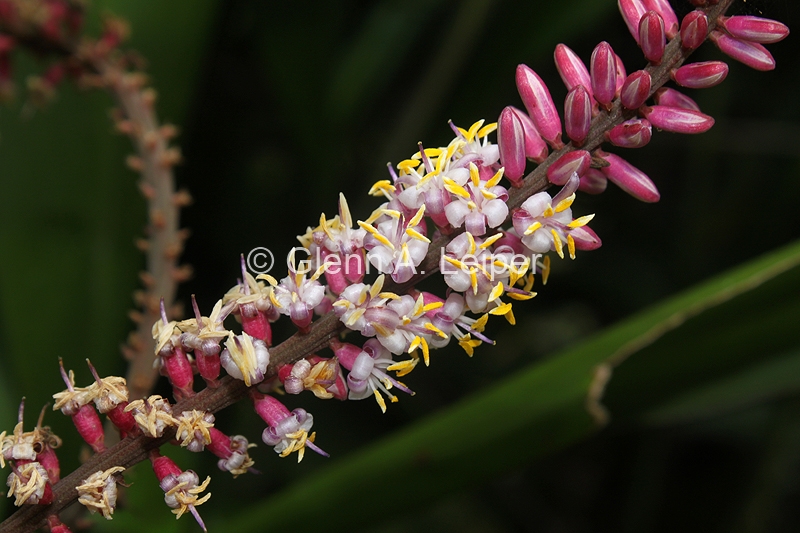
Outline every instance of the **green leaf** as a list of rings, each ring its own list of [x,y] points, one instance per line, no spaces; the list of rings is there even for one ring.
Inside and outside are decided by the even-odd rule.
[[[681,329],[692,329],[708,310],[720,310],[729,315],[740,313],[739,304],[751,305],[753,299],[767,298],[771,305],[765,311],[798,306],[794,295],[800,287],[800,242],[756,260],[680,294],[601,333],[590,340],[527,369],[484,392],[425,419],[348,457],[333,460],[330,466],[234,517],[226,516],[223,526],[240,532],[259,531],[267,524],[276,529],[303,523],[325,523],[328,528],[370,523],[385,516],[387,512],[398,513],[397,494],[412,507],[476,484],[583,438],[598,428],[598,419],[587,414],[587,404],[599,417],[605,413],[600,404],[604,385],[614,394],[614,405],[627,415],[642,414],[647,404],[629,391],[652,388],[673,392],[681,388],[685,375],[701,364],[708,345],[698,338],[699,353],[684,345],[687,356],[681,359],[682,366],[674,366],[674,344]],[[672,369],[667,375],[655,371],[607,384],[611,369],[631,357],[616,370],[620,374],[635,361],[646,367]],[[786,343],[798,343],[793,323],[778,323],[775,329],[760,321],[745,336],[786,334]],[[763,354],[757,341],[746,354],[752,359]],[[718,378],[712,365],[702,378],[711,382]],[[719,364],[721,356],[711,353],[712,362]],[[659,349],[662,337],[667,350]]]

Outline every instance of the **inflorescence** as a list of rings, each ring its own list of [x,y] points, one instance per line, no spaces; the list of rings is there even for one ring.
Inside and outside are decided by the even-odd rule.
[[[599,148],[601,142],[628,149],[647,145],[654,129],[682,133],[701,133],[715,122],[679,89],[663,87],[665,71],[679,87],[704,88],[720,84],[729,70],[722,60],[680,65],[690,51],[709,38],[727,55],[761,71],[774,68],[774,61],[763,45],[783,39],[789,30],[778,22],[750,16],[724,17],[715,2],[692,1],[698,8],[679,21],[666,0],[619,0],[620,12],[650,65],[629,75],[608,42],[597,44],[588,66],[563,43],[555,48],[555,64],[568,91],[560,114],[548,88],[529,66],[519,65],[515,80],[525,110],[510,106],[503,109],[496,124],[479,120],[466,129],[450,123],[454,138],[444,147],[419,147],[412,156],[388,168],[389,177],[374,184],[368,193],[384,200],[365,220],[354,220],[343,194],[339,198],[337,215],[325,217],[298,238],[311,260],[297,263],[292,255],[287,276],[250,275],[241,259],[242,277],[204,317],[193,298],[194,318],[170,321],[162,301],[161,318],[151,327],[159,369],[170,380],[177,405],[158,395],[131,401],[123,377],[101,377],[89,363],[95,382],[77,387],[72,371],[60,368],[67,389],[54,395],[54,408],[71,417],[80,435],[98,455],[105,451],[103,426],[99,414],[105,414],[123,437],[169,438],[171,443],[195,452],[209,451],[219,458],[218,466],[235,476],[255,471],[248,451],[253,445],[242,435],[229,436],[216,429],[214,413],[201,409],[181,410],[175,406],[196,396],[196,374],[210,390],[222,386],[221,370],[245,385],[254,409],[265,423],[261,440],[283,458],[296,453],[299,462],[307,450],[328,456],[316,443],[312,415],[304,409],[289,410],[274,394],[310,392],[320,399],[359,400],[372,397],[383,412],[402,394],[415,394],[401,379],[431,359],[431,351],[455,342],[471,357],[481,344],[495,344],[484,332],[492,315],[515,323],[512,303],[536,297],[535,286],[547,283],[553,254],[560,259],[600,247],[601,240],[589,227],[593,214],[572,214],[578,193],[601,194],[610,181],[640,201],[655,202],[661,197],[653,181],[622,158]],[[23,402],[15,429],[2,435],[1,465],[9,464],[8,493],[16,505],[49,505],[60,473],[55,451],[62,441],[39,421],[32,431],[23,431]],[[178,517],[188,512],[206,529],[196,509],[209,499],[209,479],[182,469],[155,448],[147,453],[168,505]],[[272,325],[285,314],[303,336],[312,329],[314,316],[335,315],[338,321],[332,331],[359,332],[328,338],[329,357],[307,352],[291,360],[271,361]],[[113,516],[123,465],[93,472],[76,487],[80,504],[108,519]],[[413,283],[427,273],[419,269],[432,256],[447,288],[438,294],[413,289]],[[555,187],[552,194],[542,189],[527,193],[525,174],[531,164]],[[0,65],[5,64],[14,39],[0,34]],[[51,531],[69,531],[52,511],[46,519]]]

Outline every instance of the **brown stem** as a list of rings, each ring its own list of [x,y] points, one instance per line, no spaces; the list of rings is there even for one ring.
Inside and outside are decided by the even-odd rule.
[[[0,525],[1,531],[9,533],[27,533],[45,524],[46,515],[57,513],[78,498],[74,487],[93,472],[116,466],[130,467],[145,459],[148,451],[167,442],[172,436],[167,435],[159,439],[150,439],[145,437],[127,438],[105,452],[94,456],[77,470],[62,479],[53,489],[55,499],[51,505],[45,507],[31,506],[21,509]],[[336,336],[344,327],[332,312],[315,321],[306,335],[298,333],[271,349],[271,362],[266,374],[268,379],[276,374],[278,368],[327,347],[328,341]],[[194,409],[215,413],[236,402],[246,395],[247,389],[241,381],[225,376],[217,389],[206,388],[193,397],[179,402],[173,409],[177,412]],[[526,198],[547,188],[546,170],[558,157],[576,148],[569,144],[562,149],[551,154],[547,160],[526,176],[523,185],[510,191],[508,204],[510,208],[519,207]],[[603,142],[605,132],[636,113],[624,110],[617,99],[610,112],[601,112],[593,121],[589,136],[582,149],[593,150]],[[651,94],[669,80],[669,72],[684,62],[691,52],[681,48],[679,38],[675,38],[668,45],[661,65],[647,67],[653,81]],[[420,273],[407,283],[400,286],[387,284],[387,290],[405,290],[438,270],[441,249],[452,237],[441,236],[432,242],[427,255],[419,267]],[[711,29],[715,28],[717,18],[729,8],[733,0],[722,0],[707,11]]]

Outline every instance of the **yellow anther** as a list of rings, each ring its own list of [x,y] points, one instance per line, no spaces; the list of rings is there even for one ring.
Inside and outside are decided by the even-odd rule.
[[[390,193],[394,192],[395,188],[391,181],[387,180],[381,180],[373,184],[368,193],[371,196],[379,196],[383,195],[388,197]]]
[[[488,321],[488,313],[486,313],[483,315],[472,324],[471,329],[478,332],[483,332]]]
[[[485,189],[481,189],[481,194],[485,199],[490,200],[496,199],[498,196],[495,194]]]
[[[363,286],[360,292],[358,299],[356,303],[360,306],[364,304],[365,303],[367,298],[367,294],[371,294],[371,290],[367,288],[369,287],[367,286]]]
[[[426,329],[434,333],[441,338],[447,338],[447,334],[446,334],[441,330],[435,326],[431,323],[426,323],[425,326]]]
[[[266,280],[271,286],[275,287],[279,284],[278,283],[276,279],[270,275],[266,274],[260,274],[254,279],[259,280]]]
[[[555,213],[552,207],[553,206],[548,205],[548,207],[544,210],[543,215],[545,217],[552,217],[554,214]]]
[[[520,301],[528,300],[536,296],[538,294],[534,292],[518,293],[520,292],[507,292],[506,294],[513,299]]]
[[[486,189],[496,186],[502,178],[504,174],[504,167],[501,167],[493,176],[491,179],[486,182],[485,187]]]
[[[575,260],[575,243],[574,239],[571,234],[567,234],[567,243],[569,254],[571,259]]]
[[[563,247],[563,243],[558,233],[555,229],[551,229],[551,233],[553,237],[554,244],[555,250],[558,255],[562,260],[564,258]]]
[[[498,298],[502,296],[504,290],[502,282],[498,282],[491,292],[487,301],[490,303],[494,301]]]
[[[471,285],[473,290],[473,294],[477,295],[478,291],[478,287],[477,270],[474,268],[470,268],[470,273]]]
[[[386,275],[382,274],[377,277],[375,281],[370,288],[369,292],[371,297],[375,299],[375,296],[379,294],[383,287],[385,280],[385,276]]]
[[[542,225],[541,223],[537,221],[532,224],[525,230],[524,235],[525,236],[531,235],[532,234],[543,226]]]
[[[381,209],[382,214],[384,214],[392,217],[398,219],[402,216],[402,213],[396,210],[388,209]]]
[[[551,262],[549,256],[545,256],[543,257],[542,280],[542,285],[546,285],[549,277],[550,271],[550,266]]]
[[[387,370],[396,372],[397,377],[401,377],[406,375],[412,371],[415,368],[419,361],[418,357],[412,354],[412,358],[408,360],[398,362],[391,365],[387,367]]]
[[[279,302],[274,295],[274,292],[271,291],[269,295],[270,300],[273,305],[278,309],[282,309],[283,307]]]
[[[375,209],[370,216],[364,222],[368,224],[371,224],[377,220],[381,217],[384,216],[383,210],[380,206],[379,208]],[[359,222],[359,226],[360,224],[362,222]]]
[[[497,123],[493,122],[486,125],[479,129],[477,133],[477,137],[482,138],[497,130]]]
[[[504,303],[499,306],[489,311],[488,313],[493,315],[500,316],[504,316],[511,325],[515,325],[515,318],[513,314],[512,307],[512,303]]]
[[[470,232],[466,232],[466,234],[469,244],[469,253],[470,255],[474,255],[476,251],[476,243],[474,239],[474,238]]]
[[[427,304],[422,308],[422,312],[426,313],[433,310],[441,308],[445,305],[443,302],[433,302],[428,304]]]
[[[466,137],[467,142],[472,142],[475,138],[476,135],[483,125],[485,121],[482,119],[473,124],[466,133],[465,137]]]
[[[395,249],[394,245],[388,239],[378,232],[371,224],[360,221],[358,221],[358,225],[363,229],[370,233],[374,237],[382,244],[393,250]]]
[[[595,215],[591,213],[590,215],[586,215],[574,220],[568,224],[568,227],[573,229],[575,228],[582,227],[589,223],[593,219]]]
[[[390,336],[392,332],[382,325],[378,323],[372,323],[372,325],[376,332],[379,336],[386,337]]]
[[[471,339],[470,335],[468,333],[466,336],[459,340],[459,345],[467,354],[471,358],[474,354],[474,348],[483,343],[479,340],[475,339]]]
[[[445,189],[452,193],[467,199],[471,198],[469,192],[450,178],[444,177],[443,180]]]
[[[575,199],[576,195],[574,192],[573,194],[561,201],[556,205],[555,212],[561,212],[567,209],[571,206]]]
[[[398,170],[404,171],[407,173],[409,173],[414,169],[418,167],[421,163],[420,157],[418,153],[415,154],[416,158],[408,159],[401,161],[397,166]]]
[[[425,306],[424,301],[423,295],[420,293],[415,303],[415,305],[412,311],[412,316],[416,317],[422,313]]]
[[[356,323],[365,313],[365,308],[357,308],[348,318],[345,324],[349,327]]]
[[[480,176],[478,168],[474,163],[470,163],[469,166],[470,178],[474,186],[479,186],[480,182]]]
[[[398,300],[402,298],[398,295],[394,293],[390,292],[383,292],[379,294],[378,293],[379,298],[394,300]]]
[[[425,211],[425,204],[423,204],[418,210],[411,220],[409,221],[408,226],[409,227],[417,226],[423,218]]]
[[[481,249],[485,249],[492,245],[493,244],[498,240],[503,237],[503,233],[498,233],[494,235],[493,235],[485,240],[480,246]]]
[[[448,256],[443,256],[444,259],[451,264],[457,268],[462,270],[466,270],[467,266],[462,262]]]
[[[535,281],[535,277],[534,274],[530,274],[526,279],[525,283],[523,287],[523,291],[530,292],[532,287],[533,287]]]
[[[375,398],[383,413],[387,412],[386,411],[386,405],[384,400],[377,389],[373,391],[374,393]]]

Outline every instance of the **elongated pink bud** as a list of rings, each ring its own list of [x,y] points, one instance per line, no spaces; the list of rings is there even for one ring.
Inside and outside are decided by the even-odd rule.
[[[620,94],[620,99],[623,106],[629,109],[637,109],[644,104],[649,96],[652,82],[650,74],[646,70],[641,70],[633,73],[628,76],[623,84]]]
[[[616,146],[627,148],[639,148],[644,146],[649,143],[652,135],[652,128],[650,122],[644,119],[632,119],[616,126],[606,133],[606,139]]]
[[[579,189],[581,191],[590,194],[599,194],[605,191],[607,187],[607,177],[599,169],[589,168],[585,174],[580,178]]]
[[[677,69],[672,71],[671,75],[675,82],[684,87],[699,89],[712,87],[719,84],[726,78],[729,69],[726,63],[719,61],[706,61],[684,65]]]
[[[561,140],[561,121],[549,91],[545,84],[535,72],[524,64],[519,64],[516,71],[516,82],[519,94],[527,110],[542,138],[550,144],[554,149],[559,149],[564,146]]]
[[[643,0],[643,3],[647,11],[654,11],[658,13],[664,22],[666,37],[671,39],[677,35],[679,30],[679,24],[678,19],[668,0]]]
[[[592,101],[590,96],[583,85],[578,85],[570,90],[565,100],[565,110],[564,115],[565,127],[567,135],[577,147],[582,145],[588,134],[591,125],[592,113]]]
[[[592,96],[591,89],[591,80],[589,72],[582,60],[570,48],[563,44],[558,44],[555,49],[554,56],[556,67],[563,82],[568,90],[570,90],[579,85],[583,85],[586,91]]]
[[[694,110],[700,112],[700,107],[694,100],[682,93],[674,89],[663,87],[654,93],[655,104]]]
[[[552,164],[547,170],[547,175],[550,182],[559,185],[565,185],[572,175],[577,174],[579,178],[589,169],[591,162],[591,154],[584,150],[576,150],[563,155]]]
[[[700,112],[688,109],[671,107],[660,105],[642,108],[641,112],[655,127],[667,131],[685,134],[695,134],[702,133],[710,129],[714,123],[714,119],[708,115]]]
[[[535,125],[529,115],[521,110],[512,106],[508,106],[514,113],[520,121],[523,127],[525,142],[525,153],[526,157],[538,163],[542,163],[546,159],[549,154],[549,148],[539,133]]]
[[[660,200],[660,194],[651,179],[641,171],[619,156],[598,150],[595,153],[610,164],[600,169],[606,177],[627,193],[644,202],[653,203]]]
[[[768,44],[778,42],[788,36],[789,30],[787,26],[777,21],[753,16],[733,16],[731,17],[720,17],[720,23],[731,36],[737,39],[764,44]]]
[[[509,106],[503,109],[498,121],[497,140],[499,147],[500,157],[500,161],[504,168],[504,176],[506,177],[516,185],[524,175],[526,163],[525,152],[525,140],[523,127],[521,122],[517,116]]]
[[[763,71],[769,71],[775,69],[776,63],[770,52],[762,45],[758,43],[740,40],[719,31],[714,31],[711,35],[711,39],[718,48],[724,53],[734,59],[756,70]]]
[[[666,36],[664,22],[660,15],[653,11],[648,11],[642,18],[639,25],[639,43],[646,59],[656,65],[660,63],[663,56],[666,44]]]
[[[691,49],[696,49],[702,44],[708,35],[708,19],[704,12],[699,10],[695,10],[687,14],[683,19],[680,30],[681,41],[684,48]]]
[[[639,22],[647,10],[642,0],[618,0],[618,6],[624,20],[631,34],[638,43],[639,41]]]
[[[607,109],[609,109],[614,99],[616,91],[617,73],[616,57],[611,47],[607,42],[603,41],[595,47],[591,57],[590,66],[590,73],[592,84],[592,89],[595,100]]]

